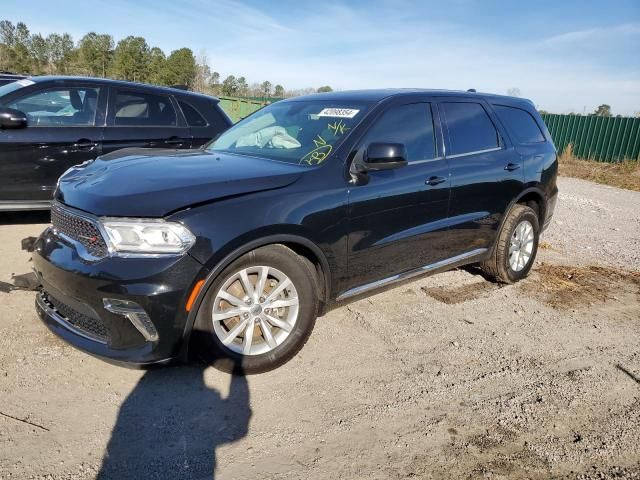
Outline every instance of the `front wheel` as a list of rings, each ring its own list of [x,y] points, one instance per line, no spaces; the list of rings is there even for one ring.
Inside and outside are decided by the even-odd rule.
[[[201,358],[218,369],[229,372],[252,374],[271,370],[290,360],[304,345],[314,327],[318,306],[316,273],[311,262],[282,245],[270,245],[252,251],[235,261],[224,270],[208,291],[199,311],[196,322],[196,347]]]
[[[499,235],[491,257],[481,264],[481,268],[488,277],[495,281],[509,284],[514,283],[526,277],[531,269],[537,253],[540,232],[538,218],[534,210],[527,206],[518,204],[511,209]]]

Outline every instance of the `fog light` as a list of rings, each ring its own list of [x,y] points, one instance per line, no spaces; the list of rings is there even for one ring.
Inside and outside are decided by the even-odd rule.
[[[116,314],[125,316],[144,337],[148,341],[157,341],[159,336],[157,330],[148,315],[142,307],[133,301],[119,299],[103,298],[103,304],[105,309]]]

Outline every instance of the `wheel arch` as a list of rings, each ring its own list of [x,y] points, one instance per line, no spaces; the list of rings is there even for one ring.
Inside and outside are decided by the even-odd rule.
[[[501,220],[499,228],[497,229],[494,241],[490,251],[493,252],[503,227],[511,211],[516,204],[523,204],[532,207],[537,214],[540,225],[542,225],[546,211],[546,203],[544,191],[541,188],[534,186],[525,189],[509,203]],[[535,203],[534,207],[531,206]]]
[[[325,312],[328,304],[331,290],[331,271],[329,263],[323,251],[312,241],[305,237],[292,234],[276,234],[259,238],[246,243],[236,248],[222,258],[209,272],[205,278],[204,282],[197,295],[188,314],[182,341],[181,357],[186,359],[188,354],[189,342],[201,305],[209,290],[214,282],[225,268],[240,257],[258,248],[275,244],[281,244],[309,260],[315,267],[318,277],[318,282],[321,289],[319,293],[320,303],[319,316]]]

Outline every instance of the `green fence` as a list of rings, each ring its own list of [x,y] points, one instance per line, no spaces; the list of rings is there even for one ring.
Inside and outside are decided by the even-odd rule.
[[[227,113],[234,123],[247,116],[257,110],[269,103],[251,99],[228,97],[218,97],[220,100],[220,105],[225,112]]]
[[[640,159],[640,118],[587,116],[571,115],[543,114],[542,116],[550,132],[558,152],[562,152],[567,145],[572,144],[573,152],[577,157],[609,162],[620,161],[626,159]]]

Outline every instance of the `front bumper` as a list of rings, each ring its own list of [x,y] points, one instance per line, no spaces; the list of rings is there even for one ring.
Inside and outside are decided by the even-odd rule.
[[[36,299],[36,309],[40,317],[50,330],[67,342],[86,352],[111,362],[131,366],[143,366],[168,362],[181,355],[185,336],[188,331],[186,305],[188,296],[194,284],[205,275],[202,265],[190,256],[146,258],[122,258],[108,257],[96,262],[89,262],[81,257],[74,247],[47,229],[34,244],[33,260],[35,272],[42,288]],[[115,313],[105,308],[105,299],[133,302],[146,312],[158,338],[143,335],[140,328],[124,314]]]

